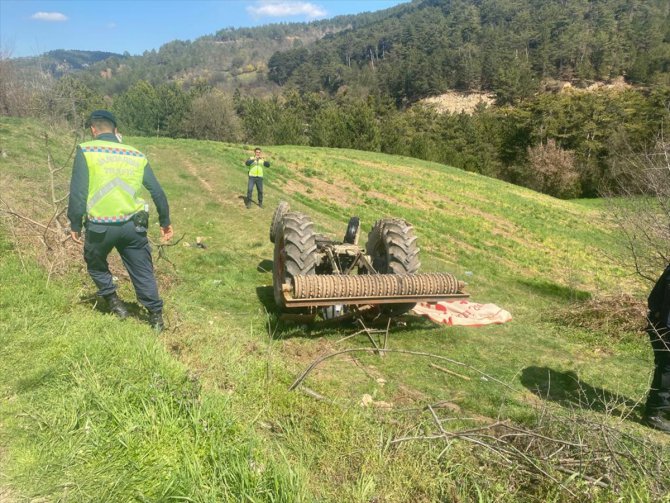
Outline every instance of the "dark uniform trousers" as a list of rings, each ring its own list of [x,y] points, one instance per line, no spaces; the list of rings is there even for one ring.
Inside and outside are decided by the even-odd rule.
[[[646,404],[646,413],[650,415],[656,415],[661,414],[670,415],[670,329],[662,323],[658,323],[654,325],[650,324],[647,330],[649,335],[654,355],[654,361],[655,367],[651,385]]]
[[[88,272],[98,288],[98,295],[105,296],[115,292],[116,288],[108,266],[107,257],[113,248],[117,249],[128,272],[135,290],[138,300],[151,312],[161,311],[164,303],[159,296],[153,268],[150,245],[146,233],[137,231],[135,224],[132,220],[121,224],[99,224],[87,223],[84,248],[84,256]]]
[[[258,201],[259,205],[263,205],[263,177],[253,176],[248,176],[247,204],[251,203],[252,199],[252,194],[254,186],[256,187],[258,195]]]

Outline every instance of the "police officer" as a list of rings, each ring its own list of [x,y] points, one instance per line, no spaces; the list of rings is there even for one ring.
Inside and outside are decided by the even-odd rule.
[[[270,163],[262,157],[261,149],[257,147],[254,151],[254,156],[248,159],[245,164],[249,169],[248,188],[245,203],[247,208],[250,208],[252,200],[252,192],[255,185],[257,189],[259,207],[263,208],[263,167],[270,167]]]
[[[659,278],[651,292],[648,299],[649,315],[648,332],[654,354],[655,367],[651,385],[648,395],[643,418],[643,423],[653,428],[670,433],[670,263]]]
[[[149,322],[154,329],[161,331],[164,327],[162,314],[163,302],[159,296],[152,262],[151,251],[147,236],[148,218],[145,202],[137,196],[143,186],[148,190],[158,211],[162,239],[168,241],[173,235],[167,199],[145,156],[135,148],[122,143],[117,128],[116,118],[108,110],[95,110],[90,117],[90,129],[94,140],[79,145],[76,152],[70,187],[68,217],[71,223],[71,236],[74,241],[81,244],[82,222],[86,228],[84,247],[84,256],[88,272],[98,288],[98,295],[105,299],[110,310],[121,319],[128,317],[128,311],[118,295],[108,265],[107,258],[113,247],[117,249],[129,274],[138,299],[149,312]]]

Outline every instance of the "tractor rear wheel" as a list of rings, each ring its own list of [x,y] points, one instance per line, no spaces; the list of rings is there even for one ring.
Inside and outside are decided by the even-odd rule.
[[[417,238],[414,233],[413,226],[402,219],[392,218],[377,220],[367,237],[366,252],[370,257],[374,268],[379,274],[413,274],[418,273],[420,268],[419,251],[417,244]],[[416,303],[403,303],[401,304],[390,304],[382,306],[382,312],[390,316],[395,316],[405,313],[414,307]]]
[[[282,219],[285,214],[289,212],[290,208],[289,203],[285,201],[280,201],[273,214],[270,226],[270,230],[269,235],[271,243],[275,243],[275,238],[277,231],[278,226]]]
[[[313,223],[307,215],[297,212],[286,212],[278,223],[274,240],[273,282],[275,302],[280,309],[285,308],[282,289],[283,285],[297,274],[315,274],[317,248]]]

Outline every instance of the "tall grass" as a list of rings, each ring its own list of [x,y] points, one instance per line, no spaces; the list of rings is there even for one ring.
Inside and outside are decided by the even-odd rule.
[[[20,494],[43,501],[300,501],[306,498],[298,473],[279,456],[273,460],[258,448],[261,440],[233,413],[226,395],[203,391],[197,378],[175,360],[145,324],[134,321],[121,322],[112,317],[71,304],[66,284],[45,289],[46,275],[29,264],[25,271],[3,237],[0,258],[0,299],[0,386],[3,392],[2,431],[4,483],[10,482]]]

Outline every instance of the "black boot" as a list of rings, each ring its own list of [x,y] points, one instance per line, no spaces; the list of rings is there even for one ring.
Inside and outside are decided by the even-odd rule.
[[[149,323],[155,331],[161,333],[164,328],[164,323],[162,315],[162,311],[156,311],[154,312],[149,312]]]
[[[652,412],[644,415],[641,422],[645,425],[651,428],[670,434],[670,419],[668,419],[668,414]]]
[[[122,300],[118,297],[115,292],[104,296],[108,306],[109,310],[121,319],[126,319],[129,315],[128,311],[125,306]]]

